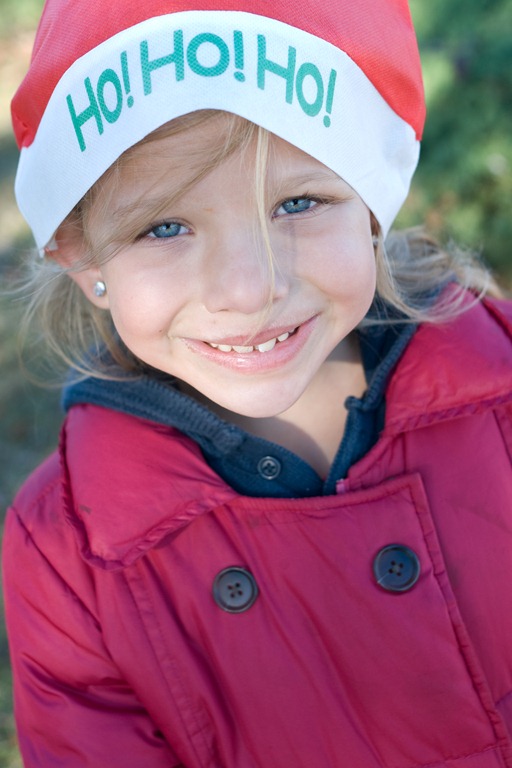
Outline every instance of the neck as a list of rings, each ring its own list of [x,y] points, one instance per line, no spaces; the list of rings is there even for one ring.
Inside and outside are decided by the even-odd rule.
[[[284,413],[267,418],[252,418],[229,412],[212,403],[207,404],[223,418],[234,423],[249,433],[283,446],[304,460],[322,477],[326,478],[339,446],[344,431],[347,413],[344,403],[349,395],[361,397],[365,390],[366,385],[357,336],[353,334],[342,342],[323,364],[306,390],[295,404]]]

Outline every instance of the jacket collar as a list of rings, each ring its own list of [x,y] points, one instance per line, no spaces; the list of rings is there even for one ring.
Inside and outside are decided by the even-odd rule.
[[[92,564],[109,570],[130,565],[149,549],[166,537],[173,535],[193,519],[235,498],[237,494],[205,463],[196,444],[176,430],[95,405],[77,405],[68,415],[61,434],[60,451],[64,478],[63,491],[65,514],[75,530],[83,557]]]
[[[512,306],[506,302],[484,301],[475,305],[449,323],[421,326],[403,355],[389,382],[387,393],[386,434],[393,434],[481,409],[512,400]]]
[[[85,404],[72,407],[62,434],[61,451],[64,473],[64,500],[67,517],[76,531],[83,556],[92,564],[105,569],[116,569],[132,564],[145,552],[210,510],[241,497],[208,466],[195,442],[171,427],[95,405]],[[385,435],[389,436],[434,422],[454,418],[512,400],[512,325],[502,306],[488,302],[476,306],[450,323],[438,326],[424,325],[416,333],[394,370],[388,386]],[[252,506],[275,505],[276,499],[250,499]],[[282,504],[299,503],[286,500]]]

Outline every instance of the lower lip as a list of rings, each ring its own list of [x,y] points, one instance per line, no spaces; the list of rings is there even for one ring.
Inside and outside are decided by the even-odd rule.
[[[248,374],[269,371],[280,368],[297,356],[307,342],[313,332],[318,316],[315,316],[298,327],[298,329],[283,342],[277,342],[273,349],[267,352],[260,352],[256,350],[250,353],[222,352],[206,343],[187,338],[182,339],[192,351],[199,354],[205,359],[218,365]]]

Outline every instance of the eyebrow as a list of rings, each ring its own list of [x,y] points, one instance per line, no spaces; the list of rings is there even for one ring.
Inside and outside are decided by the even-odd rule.
[[[295,175],[292,174],[282,179],[281,183],[288,184],[299,184],[297,185],[305,184],[316,181],[341,181],[341,177],[333,171],[327,168],[323,171],[312,171],[308,173],[303,173]]]
[[[116,218],[122,219],[136,214],[144,218],[146,216],[151,218],[154,211],[165,204],[165,202],[172,202],[174,197],[179,197],[179,194],[170,195],[168,201],[164,200],[161,196],[151,198],[145,197],[135,199],[114,209],[113,214]],[[295,174],[291,174],[278,180],[277,187],[281,189],[296,186],[306,185],[314,182],[329,181],[343,181],[340,176],[330,169],[326,168],[325,170],[321,170]]]
[[[113,216],[117,218],[122,218],[126,216],[131,216],[135,214],[143,216],[146,215],[151,215],[152,211],[153,211],[164,203],[163,197],[155,198],[149,198],[145,197],[135,199],[124,205],[121,205],[113,209]]]

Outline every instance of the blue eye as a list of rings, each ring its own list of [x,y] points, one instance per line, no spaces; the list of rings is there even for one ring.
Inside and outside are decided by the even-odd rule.
[[[177,222],[165,222],[152,227],[148,232],[148,237],[156,238],[160,239],[165,238],[172,238],[184,233],[187,231],[185,227]]]
[[[276,211],[276,215],[290,214],[301,213],[309,210],[314,207],[317,203],[315,200],[309,197],[303,197],[299,198],[292,198],[283,202]]]

